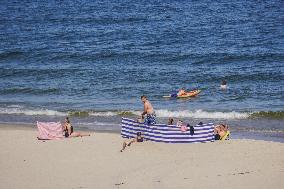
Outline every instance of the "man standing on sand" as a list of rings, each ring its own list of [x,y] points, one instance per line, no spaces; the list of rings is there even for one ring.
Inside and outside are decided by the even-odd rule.
[[[143,123],[148,124],[156,124],[156,116],[152,105],[151,104],[147,99],[147,97],[143,95],[142,97],[141,95],[141,100],[144,104],[144,110],[142,114],[141,115],[142,119],[144,119],[144,115],[146,115],[145,122]]]

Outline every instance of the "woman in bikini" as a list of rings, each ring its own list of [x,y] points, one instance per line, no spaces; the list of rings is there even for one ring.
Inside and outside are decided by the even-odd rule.
[[[90,136],[90,134],[83,134],[78,132],[74,132],[73,130],[73,126],[72,126],[68,117],[66,117],[65,120],[65,122],[63,126],[64,135],[66,138],[71,137],[79,137],[86,136]]]

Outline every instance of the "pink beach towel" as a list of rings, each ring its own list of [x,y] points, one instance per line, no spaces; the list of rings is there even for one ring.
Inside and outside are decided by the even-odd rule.
[[[63,131],[62,126],[60,122],[37,122],[38,134],[38,139],[42,139],[46,140],[57,139],[63,138]]]

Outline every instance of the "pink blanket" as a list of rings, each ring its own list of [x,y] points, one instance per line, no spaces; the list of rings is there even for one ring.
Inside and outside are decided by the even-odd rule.
[[[63,130],[62,126],[60,122],[37,122],[38,134],[38,139],[43,139],[47,140],[54,139],[58,139],[63,138]]]

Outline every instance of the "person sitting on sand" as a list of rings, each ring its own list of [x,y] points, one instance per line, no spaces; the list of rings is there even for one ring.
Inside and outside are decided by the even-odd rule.
[[[64,127],[63,132],[64,130],[64,135],[66,138],[71,137],[79,137],[86,136],[90,136],[90,134],[82,134],[78,132],[74,132],[73,127],[70,122],[69,118],[67,116],[65,119],[65,122],[63,126]]]
[[[174,119],[170,117],[168,121],[168,125],[173,125],[174,121]]]
[[[177,127],[181,127],[183,125],[183,121],[182,120],[178,120],[176,125]]]
[[[141,118],[144,119],[144,115],[146,115],[146,117],[144,121],[144,123],[149,125],[150,124],[156,124],[156,115],[154,111],[153,107],[149,101],[146,96],[142,95],[144,96],[141,96],[141,101],[143,102],[144,106],[144,110],[142,114],[141,113]]]
[[[223,80],[220,86],[221,89],[227,89],[227,81],[225,80]]]
[[[128,145],[129,147],[132,143],[137,142],[143,142],[143,137],[141,133],[142,132],[137,132],[137,136],[128,143],[127,142],[123,142],[123,146],[121,150],[119,151],[122,152],[123,152]]]
[[[218,125],[214,128],[215,140],[219,140],[225,136],[228,130],[228,125],[220,124]]]

